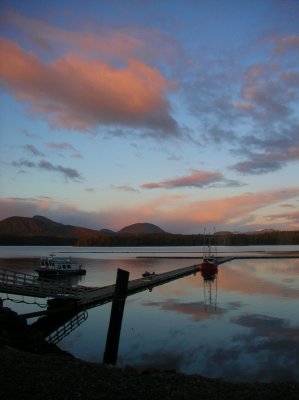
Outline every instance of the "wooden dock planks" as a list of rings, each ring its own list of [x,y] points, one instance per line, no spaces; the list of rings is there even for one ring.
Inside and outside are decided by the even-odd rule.
[[[127,292],[127,296],[132,295],[139,292],[144,291],[176,279],[199,272],[200,264],[195,265],[165,272],[160,274],[151,275],[150,277],[145,277],[129,281],[128,286]],[[91,291],[86,291],[78,300],[78,306],[87,306],[94,305],[112,300],[114,292],[115,285],[105,287],[101,288],[96,288]]]

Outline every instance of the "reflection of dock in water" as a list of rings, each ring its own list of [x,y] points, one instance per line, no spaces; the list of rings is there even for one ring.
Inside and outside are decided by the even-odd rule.
[[[58,343],[60,341],[70,334],[73,331],[86,320],[87,320],[88,316],[88,315],[87,311],[81,311],[69,320],[63,325],[61,326],[53,332],[49,334],[46,338],[47,342],[54,344]]]
[[[43,335],[48,343],[56,344],[67,336],[86,320],[88,317],[87,311],[77,311],[75,312],[70,312],[55,314],[50,315],[41,317],[35,322],[31,326],[44,333]]]

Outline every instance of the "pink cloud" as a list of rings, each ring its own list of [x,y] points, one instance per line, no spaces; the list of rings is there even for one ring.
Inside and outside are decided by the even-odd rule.
[[[189,201],[186,196],[160,196],[144,203],[131,206],[125,204],[117,208],[108,208],[95,212],[88,212],[80,210],[75,204],[60,204],[48,200],[47,208],[40,209],[40,199],[1,199],[0,204],[0,218],[5,218],[13,215],[32,216],[36,214],[41,214],[55,221],[95,229],[109,228],[117,230],[134,223],[146,221],[156,224],[166,231],[176,233],[202,232],[203,228],[211,224],[217,227],[240,229],[249,229],[263,208],[268,208],[282,201],[299,196],[299,188],[289,188],[279,190],[269,191],[205,200]],[[298,222],[290,223],[284,220],[280,225],[280,229],[298,229]],[[43,207],[46,202],[42,201]],[[264,213],[266,218],[268,213]]]
[[[134,56],[138,50],[144,46],[143,41],[124,31],[117,31],[103,27],[93,34],[85,31],[78,32],[61,28],[51,24],[44,20],[40,20],[20,14],[16,12],[9,12],[2,17],[1,22],[10,29],[12,28],[21,32],[38,48],[48,52],[56,53],[61,49],[67,47],[69,51],[81,54],[92,54],[96,53],[106,57],[112,56],[118,59],[130,57]]]
[[[28,144],[29,145],[25,145],[24,147],[31,155],[35,156],[39,156],[43,157],[45,155],[42,152],[37,149],[34,145]]]
[[[239,221],[246,217],[251,213],[271,204],[278,202],[282,199],[292,197],[299,194],[299,189],[293,189],[285,191],[273,191],[257,193],[246,194],[235,196],[205,200],[197,201],[188,204],[188,208],[183,211],[184,217],[191,221],[198,221],[198,223],[207,222],[213,222],[217,224],[232,223],[235,221]]]
[[[136,193],[139,191],[137,190],[131,186],[129,185],[111,185],[111,188],[122,191],[127,192],[132,192]]]
[[[267,219],[271,221],[274,221],[279,219],[288,221],[288,220],[296,222],[299,224],[299,211],[294,211],[294,212],[275,214],[271,214],[266,216]]]
[[[89,19],[87,24],[83,21],[73,29],[63,29],[45,20],[40,20],[20,14],[17,12],[6,12],[0,19],[1,23],[9,30],[16,31],[22,36],[26,43],[49,54],[60,54],[67,51],[74,54],[95,57],[116,62],[127,62],[128,59],[133,58],[141,59],[146,62],[152,62],[158,58],[166,59],[173,64],[181,61],[179,46],[173,38],[163,34],[158,30],[140,26],[131,26],[121,29],[111,28],[104,19],[100,24],[93,25]]]
[[[197,230],[202,230],[202,227],[211,224],[220,227],[228,227],[241,228],[250,226],[257,220],[257,216],[264,207],[269,207],[283,200],[294,198],[299,195],[299,188],[291,188],[284,190],[267,191],[206,200],[199,200],[190,202],[187,198],[171,196],[162,196],[151,201],[135,211],[134,215],[135,221],[139,214],[143,218],[158,224],[163,221],[164,229],[173,232],[185,232]],[[294,228],[290,225],[289,229]]]
[[[27,160],[21,160],[19,161],[12,161],[11,165],[22,170],[19,170],[24,172],[23,168],[28,169],[37,169],[58,173],[63,175],[66,180],[71,179],[77,181],[83,180],[81,175],[76,169],[59,165],[55,165],[50,162],[46,160],[41,160],[37,163]]]
[[[131,59],[126,67],[116,68],[109,64],[102,61],[93,60],[87,61],[75,56],[66,56],[48,64],[41,61],[34,53],[25,52],[15,43],[5,40],[0,40],[0,52],[6,55],[0,66],[0,76],[6,87],[10,91],[19,99],[25,101],[35,113],[42,116],[56,127],[84,130],[103,125],[122,125],[137,128],[150,128],[160,136],[162,131],[168,134],[178,134],[178,128],[176,122],[170,115],[170,106],[164,95],[164,91],[172,85],[154,68],[149,67],[142,62]]]
[[[233,102],[233,108],[241,111],[246,115],[257,121],[262,121],[270,124],[277,120],[281,121],[293,114],[293,107],[296,100],[296,87],[298,87],[298,73],[291,69],[282,71],[278,63],[257,63],[248,67],[245,73],[245,78],[240,91],[240,99]]]
[[[143,188],[149,189],[156,188],[165,188],[188,187],[201,187],[210,185],[216,182],[223,181],[224,179],[223,175],[218,172],[212,172],[197,170],[192,170],[191,174],[186,176],[180,177],[173,179],[166,180],[159,182],[145,183],[140,186]]]
[[[163,310],[169,311],[173,311],[177,313],[182,313],[191,316],[195,321],[199,321],[206,320],[211,318],[211,313],[206,310],[203,302],[201,303],[197,302],[191,303],[193,302],[187,303],[181,303],[175,300],[170,299],[160,302],[144,302],[142,306],[149,307],[157,307]],[[221,315],[225,313],[224,309],[218,306],[217,309],[213,311],[213,315]]]
[[[45,212],[49,210],[53,205],[54,201],[50,198],[22,198],[4,198],[0,199],[0,219],[2,220],[9,217],[14,216],[32,217],[33,215],[40,214],[44,211]]]
[[[56,143],[52,142],[49,142],[45,145],[49,148],[56,149],[61,149],[63,150],[68,149],[75,150],[75,149],[72,144],[65,142]]]
[[[291,51],[299,51],[299,35],[288,35],[284,36],[277,36],[271,39],[274,43],[274,53],[278,55],[283,55],[288,52]]]
[[[244,101],[242,102],[237,102],[233,103],[233,106],[234,108],[239,110],[250,111],[254,110],[254,106],[250,102]]]
[[[230,168],[238,171],[238,172],[246,174],[246,173],[257,174],[270,172],[276,170],[280,168],[288,162],[295,161],[299,160],[299,146],[291,146],[285,150],[281,149],[276,151],[252,154],[250,155],[251,159],[244,161],[239,162],[231,166]]]
[[[280,205],[280,207],[287,208],[297,208],[292,204],[284,204]]]

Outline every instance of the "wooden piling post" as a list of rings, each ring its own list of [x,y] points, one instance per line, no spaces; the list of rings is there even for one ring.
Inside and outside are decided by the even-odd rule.
[[[103,360],[104,364],[110,364],[115,365],[117,361],[117,358],[121,329],[123,314],[127,293],[128,282],[129,278],[129,272],[121,269],[118,269],[113,299],[112,303],[110,319],[106,342],[106,345]]]

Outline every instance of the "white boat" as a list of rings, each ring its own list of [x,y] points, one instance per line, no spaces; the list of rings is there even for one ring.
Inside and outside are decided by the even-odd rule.
[[[81,275],[85,275],[86,271],[80,263],[73,261],[71,257],[57,257],[52,254],[47,257],[41,257],[39,263],[39,268],[36,269],[36,271],[40,277],[56,277],[60,276]]]

